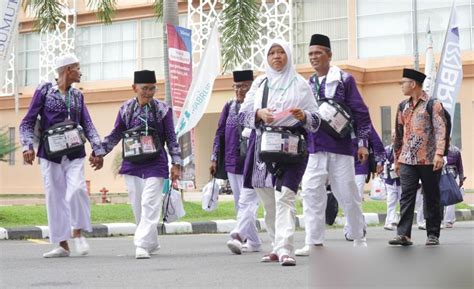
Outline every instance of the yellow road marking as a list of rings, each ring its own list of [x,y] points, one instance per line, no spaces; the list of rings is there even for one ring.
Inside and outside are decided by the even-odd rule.
[[[48,244],[50,243],[39,239],[27,239],[27,241],[32,242],[38,244]]]

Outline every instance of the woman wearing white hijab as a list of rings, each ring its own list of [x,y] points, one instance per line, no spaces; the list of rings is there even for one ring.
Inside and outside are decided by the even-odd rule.
[[[265,221],[273,246],[272,252],[262,258],[262,262],[279,262],[284,266],[293,266],[297,263],[293,257],[294,251],[293,239],[295,228],[296,211],[295,207],[296,193],[300,182],[305,170],[307,159],[298,164],[286,165],[280,168],[284,171],[278,178],[279,185],[275,188],[276,179],[269,171],[265,163],[260,160],[256,145],[260,140],[262,126],[276,126],[291,127],[296,130],[302,131],[306,130],[314,132],[318,129],[320,122],[317,112],[317,105],[309,85],[305,79],[296,72],[291,61],[292,57],[288,43],[281,40],[272,40],[267,46],[265,52],[267,58],[265,62],[265,74],[260,76],[255,80],[242,105],[239,116],[239,120],[242,125],[252,129],[249,145],[249,152],[245,161],[244,174],[244,187],[255,189],[264,206],[265,212]],[[268,86],[268,98],[266,108],[262,108],[262,102],[265,86]]]

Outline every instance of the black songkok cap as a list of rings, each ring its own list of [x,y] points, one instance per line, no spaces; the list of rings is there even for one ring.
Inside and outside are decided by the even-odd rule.
[[[426,75],[416,70],[410,69],[405,68],[404,70],[403,68],[403,75],[402,77],[411,79],[417,81],[421,83],[425,80],[426,76]]]
[[[145,70],[141,70],[143,71],[135,71],[134,74],[134,82],[135,84],[148,83],[156,83],[155,71]]]
[[[317,45],[326,47],[330,49],[331,48],[330,41],[329,37],[325,35],[319,34],[315,34],[311,36],[310,46]]]
[[[240,71],[233,71],[233,78],[234,82],[251,81],[255,80],[254,79],[252,70],[244,70]]]

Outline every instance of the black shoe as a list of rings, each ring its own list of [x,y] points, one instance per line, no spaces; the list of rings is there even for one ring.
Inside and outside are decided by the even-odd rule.
[[[439,238],[433,235],[429,235],[431,236],[428,236],[427,240],[425,244],[425,245],[430,246],[439,245]]]
[[[409,246],[413,244],[413,242],[408,237],[404,236],[396,236],[396,237],[389,241],[388,243],[391,245],[396,245]]]

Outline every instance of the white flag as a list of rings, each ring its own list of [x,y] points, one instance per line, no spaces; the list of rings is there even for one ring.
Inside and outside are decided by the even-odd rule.
[[[21,4],[21,1],[1,1],[0,6],[0,87],[2,87],[5,80],[5,76],[7,71],[9,67],[9,62],[11,55],[11,49],[12,51],[14,37],[17,30],[19,16],[18,15],[20,11],[19,8]]]
[[[425,67],[424,74],[427,76],[423,83],[423,89],[428,95],[430,98],[433,94],[434,89],[436,74],[436,66],[433,49],[433,43],[432,34],[430,28],[430,23],[428,20],[427,29],[427,36],[426,34],[427,42],[427,46],[425,56]]]
[[[460,43],[458,23],[457,22],[455,2],[453,5],[444,43],[441,55],[439,69],[436,78],[434,90],[434,96],[442,102],[444,107],[449,113],[453,123],[456,100],[459,93],[463,77]]]
[[[203,115],[210,100],[214,82],[220,71],[220,52],[218,42],[217,20],[212,29],[207,43],[199,63],[197,73],[195,73],[175,129],[178,138],[195,127]]]

